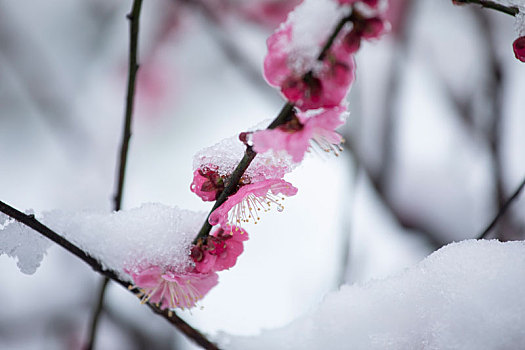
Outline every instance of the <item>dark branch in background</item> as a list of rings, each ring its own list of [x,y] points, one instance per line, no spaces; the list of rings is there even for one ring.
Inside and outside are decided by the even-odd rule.
[[[104,316],[113,323],[120,328],[126,333],[126,337],[130,339],[135,349],[142,350],[149,349],[178,349],[174,346],[175,340],[170,331],[159,335],[157,332],[150,332],[148,327],[143,327],[142,324],[138,324],[133,320],[119,312],[119,310],[114,310],[109,304],[104,309]]]
[[[87,254],[75,245],[37,220],[33,215],[27,215],[10,206],[0,200],[0,211],[10,217],[36,231],[65,249],[89,265],[92,269],[117,283],[134,294],[138,294],[139,290],[133,288],[132,284],[126,281],[120,279],[116,273],[110,270],[105,270],[97,260]],[[176,315],[173,311],[163,310],[155,305],[148,302],[147,304],[152,311],[160,315],[177,328],[196,343],[206,349],[215,350],[219,348],[216,345],[210,342],[207,338]]]
[[[222,204],[227,200],[229,196],[233,194],[242,176],[257,154],[250,146],[247,146],[245,153],[238,165],[226,182],[227,184],[224,190],[220,194],[194,241],[195,244],[199,239],[207,237],[212,227],[208,221],[209,215]],[[266,129],[274,129],[288,121],[293,116],[294,103],[287,102],[282,108],[278,115],[270,124]],[[333,43],[334,39],[346,23],[354,18],[352,13],[351,15],[343,17],[336,25],[327,42],[322,49],[318,57],[318,60],[323,59]],[[304,75],[305,76],[312,75],[311,70]]]
[[[479,235],[478,239],[483,239],[487,237],[487,236],[490,232],[495,226],[499,220],[505,213],[513,202],[518,197],[525,186],[525,178],[524,178],[521,183],[511,197],[508,198],[506,202],[503,203],[494,219],[491,222],[483,232]]]
[[[497,49],[494,45],[493,39],[494,29],[485,11],[475,11],[475,17],[478,22],[482,37],[485,43],[486,49],[486,56],[488,59],[488,75],[483,98],[488,102],[488,114],[489,124],[485,129],[485,138],[489,147],[493,173],[493,179],[495,190],[495,207],[500,209],[504,205],[506,196],[505,192],[504,179],[503,151],[501,146],[502,124],[504,116],[503,69],[497,54]],[[501,221],[503,225],[510,228],[511,222],[507,217],[503,217]],[[517,228],[512,228],[510,233],[516,232]]]
[[[136,75],[139,67],[137,58],[139,23],[142,0],[134,0],[131,11],[127,16],[130,28],[129,56],[128,79],[125,113],[122,141],[120,152],[116,194],[114,198],[114,210],[118,212],[121,208],[127,160],[127,156],[129,148],[129,143],[131,136],[131,126],[133,111],[136,80]],[[104,307],[104,302],[105,292],[109,282],[108,278],[104,277],[101,283],[97,299],[94,307],[90,325],[89,336],[86,350],[92,350],[95,343],[99,318]]]
[[[512,6],[505,6],[492,1],[486,0],[453,0],[451,1],[455,4],[475,4],[479,5],[484,8],[491,9],[507,14],[512,16],[516,16],[519,12],[519,8]]]
[[[89,330],[88,340],[88,344],[86,345],[86,349],[89,350],[93,349],[96,339],[97,332],[98,328],[98,322],[102,311],[104,307],[104,299],[105,293],[109,280],[107,277],[103,277],[103,279],[99,288],[99,292],[97,293],[97,297],[95,305],[92,311],[92,315]]]
[[[382,143],[381,162],[377,181],[378,189],[382,192],[387,192],[388,188],[388,182],[392,177],[393,168],[396,151],[396,139],[398,119],[398,98],[404,70],[404,66],[406,63],[406,55],[409,44],[411,24],[411,17],[414,6],[414,0],[406,0],[404,8],[401,15],[402,17],[399,21],[399,27],[395,36],[394,56],[391,62],[390,67],[389,76],[386,89],[386,97],[384,102],[382,135],[381,139]]]
[[[376,193],[381,201],[396,220],[397,224],[405,230],[411,230],[423,233],[423,236],[433,248],[437,249],[449,243],[443,239],[441,233],[436,228],[421,221],[413,219],[406,214],[398,205],[383,189],[379,182],[379,177],[375,175],[370,166],[364,161],[360,152],[355,149],[354,145],[348,143],[347,145],[355,160],[356,166],[363,170],[364,174],[370,181]]]
[[[142,0],[134,0],[132,10],[127,16],[129,21],[130,29],[129,59],[127,92],[125,116],[121,149],[119,161],[119,166],[117,190],[114,200],[114,210],[117,211],[121,209],[121,203],[122,201],[128,150],[129,148],[129,141],[131,137],[131,124],[133,111],[136,80],[136,75],[139,68],[137,56],[138,44],[139,18],[142,4]]]

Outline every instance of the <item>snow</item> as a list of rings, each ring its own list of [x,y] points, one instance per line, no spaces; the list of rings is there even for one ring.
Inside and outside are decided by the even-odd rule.
[[[292,30],[292,40],[288,49],[294,61],[297,60],[298,68],[307,67],[311,67],[320,51],[320,47],[330,35],[338,21],[346,14],[346,8],[338,6],[336,1],[330,0],[306,0],[290,13],[284,26],[291,26]]]
[[[239,140],[238,135],[234,135],[196,153],[193,162],[193,169],[195,170],[212,165],[218,167],[217,172],[222,176],[229,176],[234,170],[243,156],[246,148],[244,144]],[[283,152],[265,152],[267,153],[257,155],[244,174],[252,180],[259,181],[266,179],[280,179],[287,173],[291,172],[296,165],[291,161],[291,157]],[[258,127],[250,128],[250,130],[265,129],[262,125],[258,123]],[[265,126],[270,123],[264,123]]]
[[[520,12],[516,15],[515,25],[518,36],[524,36],[525,34],[525,6],[521,6],[520,8]]]
[[[26,226],[13,220],[6,218],[8,217],[0,213],[0,256],[4,254],[15,259],[18,267],[20,271],[26,274],[33,274],[40,265],[47,250],[52,242],[43,237]]]
[[[451,244],[434,253],[417,265],[396,276],[363,284],[347,285],[328,295],[316,310],[280,329],[268,330],[255,337],[235,337],[222,334],[219,344],[228,349],[318,349],[322,348],[343,349],[516,349],[525,347],[525,305],[522,300],[525,290],[525,242],[469,241]]]
[[[145,204],[139,208],[111,213],[86,211],[80,212],[54,211],[42,213],[41,222],[98,260],[104,268],[115,271],[121,278],[129,279],[125,271],[133,272],[151,266],[170,266],[174,271],[183,270],[190,264],[189,249],[192,241],[205,219],[205,214],[158,204]],[[39,265],[45,251],[51,243],[25,225],[14,223],[8,225],[0,234],[0,251],[17,257],[21,272],[34,273]]]

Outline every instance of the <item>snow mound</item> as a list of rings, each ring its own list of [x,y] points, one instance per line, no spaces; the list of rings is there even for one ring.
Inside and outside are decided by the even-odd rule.
[[[153,265],[164,267],[169,266],[172,271],[184,271],[191,263],[189,255],[191,243],[205,219],[205,213],[194,212],[160,204],[145,204],[139,208],[111,213],[97,212],[76,212],[54,211],[43,213],[39,220],[44,224],[73,243],[100,262],[104,269],[113,270],[123,279],[130,280],[127,272],[135,272]],[[0,252],[17,257],[20,269],[26,273],[33,273],[38,266],[50,242],[26,226],[18,223],[10,223],[3,229],[0,225]],[[11,253],[16,246],[15,254]]]
[[[229,349],[411,349],[525,349],[525,304],[522,299],[525,294],[525,242],[469,241],[451,244],[432,254],[418,265],[396,276],[359,285],[343,286],[339,291],[329,294],[316,310],[280,329],[264,331],[260,336],[246,337],[222,335],[220,341],[223,347]]]

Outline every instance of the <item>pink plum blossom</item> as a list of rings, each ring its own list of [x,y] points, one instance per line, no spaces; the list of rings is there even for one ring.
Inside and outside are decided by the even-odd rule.
[[[513,46],[514,53],[516,58],[522,62],[525,62],[525,36],[520,37],[514,41]]]
[[[343,124],[345,119],[341,116],[345,113],[346,107],[339,106],[331,109],[321,110],[311,117],[311,113],[298,113],[288,122],[273,130],[264,130],[255,132],[252,136],[253,146],[256,152],[265,152],[271,149],[275,151],[284,150],[291,155],[294,162],[300,162],[304,158],[305,152],[309,149],[312,141],[326,151],[334,151],[337,155],[338,146],[342,141],[342,137],[334,130]]]
[[[266,26],[272,28],[276,27],[285,20],[287,15],[295,6],[299,4],[302,0],[263,0],[255,1],[246,1],[242,3],[240,9],[241,13],[249,19]]]
[[[191,255],[195,263],[195,268],[198,272],[203,273],[221,271],[233,267],[235,264],[239,255],[243,252],[243,241],[248,240],[248,235],[246,231],[239,227],[229,225],[224,228],[221,227],[215,230],[211,235],[200,241],[192,248]]]
[[[214,273],[209,273],[205,274],[192,272],[177,273],[169,270],[164,270],[157,266],[153,266],[136,273],[131,273],[132,278],[136,288],[140,289],[142,293],[141,299],[142,303],[149,302],[160,305],[161,309],[189,308],[193,307],[197,301],[203,298],[218,282],[218,276]]]
[[[388,22],[379,17],[363,18],[365,17],[359,17],[353,21],[353,28],[343,36],[341,42],[337,47],[348,54],[353,54],[359,49],[361,40],[364,39],[368,40],[377,39],[382,35],[389,30],[390,27]]]
[[[297,53],[290,52],[289,47],[293,40],[293,32],[291,24],[287,23],[278,30],[267,39],[268,52],[264,62],[264,75],[269,84],[280,88],[284,96],[302,110],[315,109],[323,107],[328,108],[338,106],[345,96],[354,78],[355,65],[353,57],[340,50],[329,50],[320,63],[319,61],[308,63],[308,58],[297,57]],[[321,51],[321,43],[318,50]]]
[[[243,156],[247,145],[244,142],[248,142],[247,138],[249,133],[242,133],[223,140],[209,147],[200,150],[194,157],[193,169],[194,171],[194,178],[191,186],[191,190],[205,200],[214,200],[214,195],[221,192],[226,185],[228,179],[237,166],[240,160]],[[267,155],[261,154],[255,158],[242,176],[240,186],[268,179],[279,179],[283,178],[285,174],[293,170],[295,166],[287,157],[281,157],[278,155]],[[239,140],[240,135],[244,141]]]
[[[198,169],[194,171],[194,177],[192,182],[190,186],[190,190],[196,194],[204,201],[215,201],[224,188],[224,178],[220,176],[217,172],[216,167],[209,165],[209,166]]]
[[[282,211],[284,207],[280,202],[285,198],[276,195],[292,196],[297,193],[297,189],[289,183],[283,180],[277,179],[270,179],[243,186],[236,193],[232,195],[220,206],[211,213],[208,220],[211,225],[215,225],[220,224],[224,226],[230,222],[236,225],[253,220],[256,224],[260,218],[258,212],[262,210],[267,211],[271,208],[272,204],[276,205],[278,211]]]

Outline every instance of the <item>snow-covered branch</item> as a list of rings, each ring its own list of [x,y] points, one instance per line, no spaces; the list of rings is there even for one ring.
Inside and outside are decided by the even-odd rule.
[[[57,244],[89,265],[92,269],[125,288],[135,295],[140,294],[140,290],[135,288],[133,284],[125,280],[115,271],[107,268],[96,259],[88,254],[83,250],[39,221],[32,215],[25,214],[0,200],[0,211],[11,218],[39,233]],[[162,309],[158,306],[150,302],[145,302],[152,311],[160,315],[191,339],[206,349],[217,349],[217,347],[198,331],[192,327],[170,310],[166,309]]]
[[[453,0],[453,3],[458,4],[476,4],[488,9],[492,9],[512,16],[516,16],[519,12],[519,8],[516,6],[507,6],[502,4],[495,1],[485,0]]]

